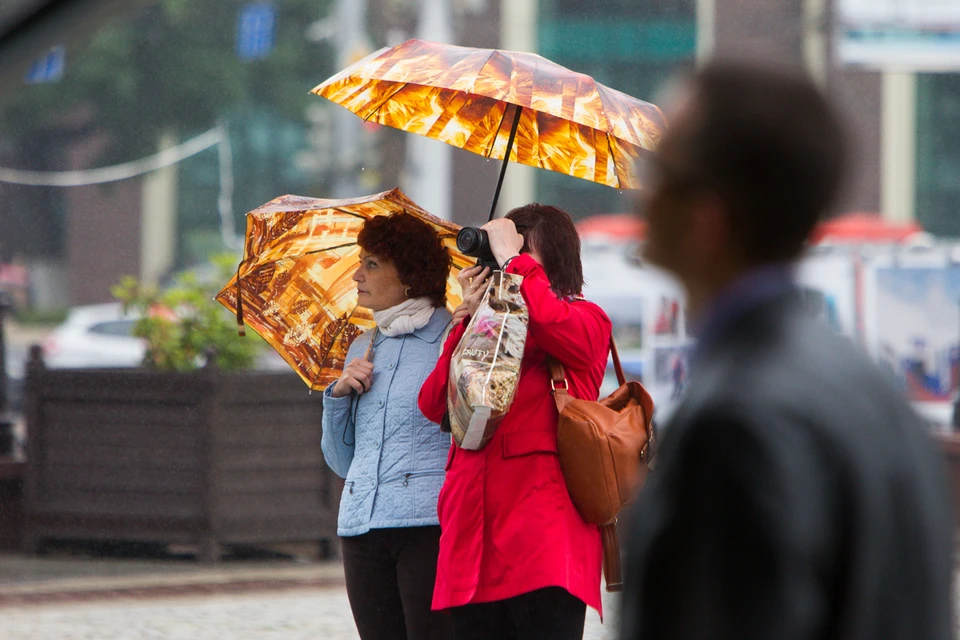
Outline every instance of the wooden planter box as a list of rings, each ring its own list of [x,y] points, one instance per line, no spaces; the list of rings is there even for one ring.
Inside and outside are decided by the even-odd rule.
[[[315,541],[330,548],[334,540],[341,484],[324,463],[321,450],[321,394],[310,394],[294,373],[224,373],[211,366],[193,373],[170,373],[141,370],[46,370],[35,346],[28,368],[26,403],[28,445],[25,484],[25,549],[34,550],[47,538],[90,539],[196,544],[204,561],[218,560],[223,545]]]

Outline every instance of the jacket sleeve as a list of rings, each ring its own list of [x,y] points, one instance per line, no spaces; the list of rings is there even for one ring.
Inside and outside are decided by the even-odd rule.
[[[356,431],[351,409],[356,397],[355,393],[339,398],[332,397],[331,393],[335,383],[331,383],[324,392],[322,418],[322,429],[321,446],[325,461],[330,468],[341,478],[345,478],[354,456]]]
[[[509,264],[506,271],[523,276],[521,291],[527,304],[530,318],[529,330],[539,346],[565,366],[575,369],[583,369],[606,357],[613,324],[599,307],[591,303],[575,303],[560,299],[552,289],[543,268],[527,254],[521,254]]]
[[[817,572],[833,564],[830,541],[833,522],[828,469],[803,442],[789,439],[791,455],[786,457],[769,439],[735,421],[710,419],[693,424],[685,434],[681,454],[655,483],[655,501],[638,501],[637,508],[655,503],[657,525],[642,535],[644,512],[636,510],[633,525],[644,542],[637,558],[629,547],[623,604],[622,640],[653,638],[688,640],[703,638],[750,640],[809,637],[823,624],[831,596],[821,589],[831,578]],[[808,473],[796,474],[790,469],[806,469]]]
[[[355,392],[337,399],[331,396],[336,380],[325,388],[323,397],[321,447],[327,465],[341,478],[345,478],[354,456],[356,437],[356,427],[354,423],[352,409],[357,397]],[[356,339],[348,350],[346,362],[351,362],[360,352],[360,347],[366,348],[367,341]]]
[[[440,424],[447,409],[447,383],[449,376],[452,356],[453,352],[464,334],[469,320],[469,316],[450,332],[436,366],[424,383],[420,390],[418,398],[418,404],[421,411],[429,421]]]

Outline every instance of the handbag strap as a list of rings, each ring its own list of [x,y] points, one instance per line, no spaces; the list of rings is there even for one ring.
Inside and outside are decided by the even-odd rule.
[[[606,584],[606,591],[611,592],[621,592],[623,587],[620,549],[616,518],[611,522],[600,526],[603,555],[602,569]]]
[[[551,389],[555,395],[567,393],[569,386],[566,376],[564,366],[555,358],[549,357],[549,367],[551,379]],[[615,341],[611,334],[609,345],[619,386],[626,384],[626,378],[623,372],[621,363]]]

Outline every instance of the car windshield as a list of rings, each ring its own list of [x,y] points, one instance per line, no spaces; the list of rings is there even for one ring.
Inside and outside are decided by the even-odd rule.
[[[89,333],[108,336],[119,336],[128,337],[132,335],[134,321],[130,320],[121,320],[123,321],[103,322],[92,325],[89,329]]]

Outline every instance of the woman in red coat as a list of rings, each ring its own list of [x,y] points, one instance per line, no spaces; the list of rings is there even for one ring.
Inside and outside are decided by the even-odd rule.
[[[574,298],[581,293],[583,282],[579,239],[570,215],[554,207],[532,204],[511,211],[507,217],[485,224],[494,256],[506,271],[523,276],[521,291],[529,310],[529,329],[515,401],[487,446],[478,452],[452,447],[447,462],[447,475],[439,497],[438,512],[442,534],[433,608],[452,610],[457,640],[514,638],[562,640],[582,637],[586,606],[601,610],[600,589],[602,552],[599,528],[584,522],[571,502],[559,464],[557,449],[557,410],[552,397],[547,361],[549,355],[563,363],[572,396],[596,401],[606,366],[611,332],[611,321],[597,305]],[[463,320],[451,332],[437,366],[420,391],[419,406],[427,418],[440,423],[447,408],[446,391],[452,353],[464,333],[468,314],[474,312],[482,295],[487,273],[475,268],[464,273],[465,305],[454,318]]]

